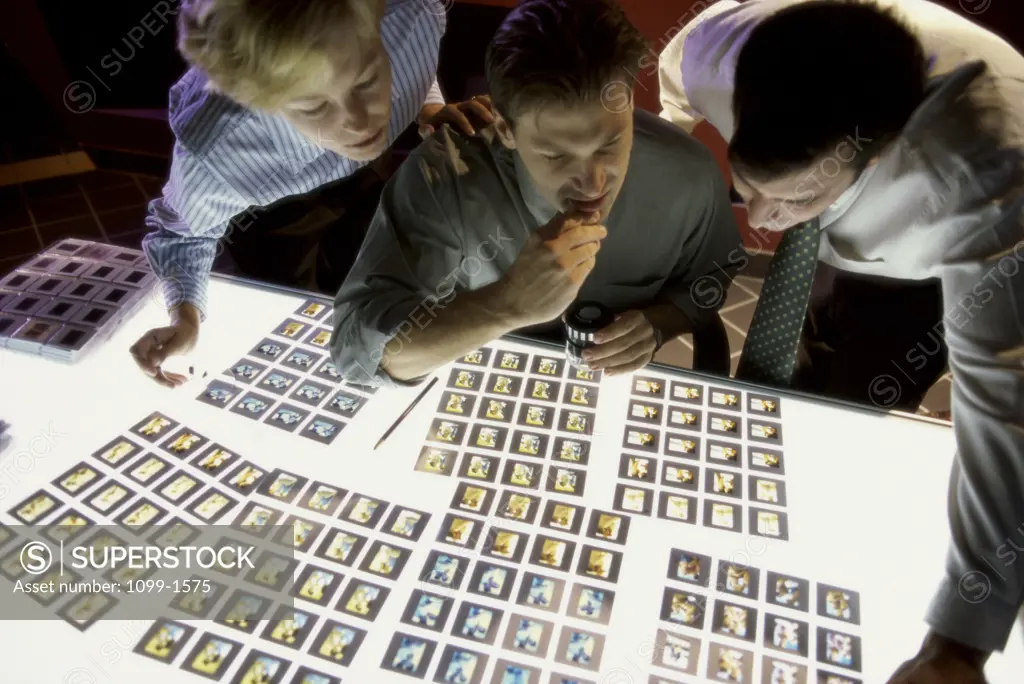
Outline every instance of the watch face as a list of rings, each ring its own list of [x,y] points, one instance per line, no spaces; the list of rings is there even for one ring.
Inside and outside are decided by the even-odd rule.
[[[663,334],[661,330],[653,324],[653,322],[645,314],[644,316],[645,320],[651,325],[656,343],[655,352],[659,350],[662,346],[664,342],[663,338]]]

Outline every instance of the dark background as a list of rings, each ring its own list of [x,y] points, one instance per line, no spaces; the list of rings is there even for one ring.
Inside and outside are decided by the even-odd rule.
[[[13,163],[83,150],[97,167],[137,173],[156,179],[165,178],[173,140],[166,124],[167,93],[186,67],[175,49],[176,0],[117,0],[102,2],[75,0],[0,0],[0,76],[4,84],[4,100],[0,112],[0,169]],[[439,79],[448,99],[454,101],[482,91],[482,58],[488,40],[515,0],[442,0],[450,8],[440,56]],[[714,0],[619,0],[634,24],[652,41],[655,50],[660,50],[676,32]],[[1021,50],[1024,45],[1024,3],[1020,0],[934,0],[997,33]],[[657,74],[652,70],[638,75],[637,102],[643,108],[658,111]],[[701,125],[694,133],[724,162],[725,144],[708,125]],[[10,194],[10,180],[0,175],[0,232],[5,229],[3,197]],[[737,212],[742,226],[747,226],[742,211]]]
[[[167,12],[176,0],[0,0],[0,171],[0,277],[60,239],[74,237],[138,248],[146,231],[147,203],[161,192],[173,143],[166,119],[168,89],[186,68],[175,48],[175,29]],[[441,0],[449,9],[440,58],[439,81],[452,102],[482,91],[482,59],[487,42],[515,0]],[[685,25],[715,0],[619,0],[634,23],[659,50]],[[1024,49],[1024,0],[936,0],[944,6],[1007,38],[1018,50]],[[761,286],[752,260],[748,275],[736,278],[722,311],[735,369]],[[658,111],[657,74],[652,71],[638,75],[637,102],[643,108]],[[658,361],[689,368],[693,345],[681,338],[665,345]],[[924,406],[930,411],[948,410],[950,382],[945,378],[934,386]],[[725,144],[710,126],[700,125],[694,133],[714,152],[724,167]],[[758,253],[766,241],[747,232],[749,248]],[[741,228],[746,229],[745,211],[736,209]],[[138,44],[124,41],[134,35]]]
[[[98,108],[166,108],[168,88],[186,67],[175,50],[174,14],[166,14],[163,22],[158,18],[162,7],[176,11],[177,0],[134,0],[97,3],[78,0],[34,0],[70,81],[103,78],[111,89],[107,91],[98,86]],[[457,0],[450,10],[441,70],[455,86],[468,69],[479,75],[483,48],[514,0]],[[707,0],[619,0],[633,22],[660,48],[666,36],[712,3]],[[932,0],[984,25],[1021,49],[1024,42],[1024,14],[1020,0]],[[640,92],[641,104],[650,109],[657,109],[656,79],[646,78]],[[125,38],[134,28],[138,37],[139,47]],[[118,63],[123,67],[117,75],[107,76]],[[33,0],[8,0],[17,4],[33,5]],[[139,25],[148,16],[149,31]],[[449,97],[458,97],[461,93],[450,93]]]

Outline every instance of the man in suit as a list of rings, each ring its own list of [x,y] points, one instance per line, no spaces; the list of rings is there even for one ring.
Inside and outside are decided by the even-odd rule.
[[[927,615],[931,629],[918,655],[891,679],[896,683],[981,682],[986,655],[1004,647],[1024,596],[1024,563],[1008,564],[1000,550],[1024,517],[1024,364],[1024,276],[1019,275],[1024,246],[1024,58],[997,36],[928,0],[750,0],[721,0],[696,17],[668,46],[660,58],[663,116],[688,129],[705,119],[727,139],[734,186],[747,205],[752,226],[783,233],[758,303],[737,374],[765,383],[806,387],[816,371],[826,389],[845,397],[898,388],[894,364],[906,373],[925,350],[936,358],[935,337],[944,340],[953,377],[952,408],[958,453],[949,488],[953,539],[944,580]],[[826,304],[814,306],[805,334],[804,356],[810,367],[797,370],[797,351],[818,260],[853,286],[837,287]],[[978,585],[997,567],[999,572],[985,601],[962,589],[964,577]],[[943,325],[931,325],[937,302]],[[905,378],[926,385],[910,371]]]
[[[447,121],[473,134],[467,114],[491,122],[486,100],[446,106],[436,79],[439,44],[445,28],[445,11],[438,0],[186,0],[179,9],[179,49],[191,66],[169,93],[169,124],[176,137],[169,177],[161,195],[150,204],[143,247],[160,281],[171,324],[146,332],[130,350],[144,373],[165,386],[178,386],[186,379],[161,368],[167,357],[188,352],[197,342],[201,322],[209,314],[208,281],[215,260],[226,247],[240,273],[260,280],[329,293],[336,291],[356,255],[390,169],[384,152],[414,123],[426,134]]]

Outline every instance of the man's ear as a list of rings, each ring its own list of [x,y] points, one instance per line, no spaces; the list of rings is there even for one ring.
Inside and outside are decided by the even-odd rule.
[[[493,113],[495,121],[494,124],[494,129],[503,145],[509,149],[516,149],[515,139],[511,124],[495,109]]]

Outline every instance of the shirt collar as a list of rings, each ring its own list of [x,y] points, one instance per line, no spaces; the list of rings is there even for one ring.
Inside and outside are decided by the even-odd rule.
[[[925,99],[915,110],[902,131],[903,136],[911,135],[930,125],[947,110],[948,103],[960,95],[987,69],[983,60],[966,63],[945,74],[933,76],[927,85]],[[828,223],[840,215],[853,203],[870,180],[879,164],[875,163],[865,168],[858,178],[822,215],[823,223]],[[933,55],[928,64],[929,72],[934,66],[936,59]]]
[[[977,60],[965,63],[950,72],[932,77],[927,85],[925,100],[916,108],[904,128],[904,135],[916,133],[931,125],[948,110],[948,104],[964,93],[975,80],[985,73],[987,67],[985,61]]]
[[[829,206],[822,218],[827,222],[830,217],[838,215],[845,211],[859,195],[862,189],[866,186],[878,165],[876,164],[871,164],[862,171],[857,179],[850,187],[846,189],[834,203]]]

